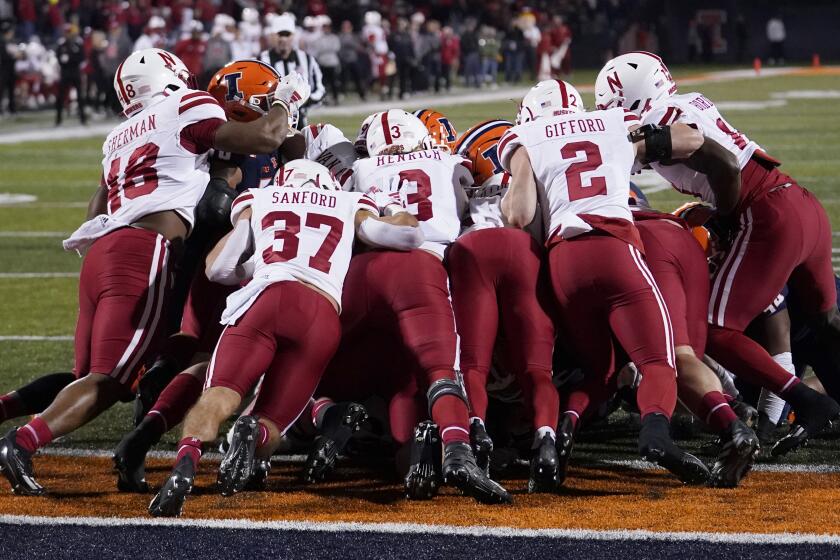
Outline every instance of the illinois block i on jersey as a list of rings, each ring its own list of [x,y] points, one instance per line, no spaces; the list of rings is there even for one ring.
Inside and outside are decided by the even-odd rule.
[[[546,80],[533,87],[522,101],[516,124],[499,142],[500,162],[513,177],[502,208],[510,224],[523,228],[533,220],[538,200],[544,215],[551,283],[559,310],[560,336],[587,373],[583,385],[564,397],[566,414],[573,426],[591,406],[597,406],[615,390],[613,374],[618,368],[613,336],[643,374],[636,398],[642,417],[639,447],[641,455],[664,466],[685,482],[699,483],[708,480],[709,471],[701,461],[677,448],[669,436],[669,420],[676,402],[673,336],[667,309],[642,255],[643,249],[628,206],[628,185],[634,161],[684,157],[702,144],[702,136],[686,126],[675,134],[669,129],[638,129],[638,117],[622,108],[584,113],[579,94],[570,84],[557,80]]]
[[[638,52],[620,56],[607,63],[599,74],[596,85],[596,102],[603,107],[624,106],[637,114],[649,125],[690,124],[721,146],[741,171],[741,185],[717,180],[714,165],[700,173],[688,162],[665,166],[652,162],[652,167],[682,192],[693,194],[716,208],[717,221],[729,230],[729,247],[712,281],[708,315],[710,325],[707,353],[722,365],[745,380],[775,392],[790,403],[797,412],[797,425],[792,427],[791,433],[774,447],[773,454],[783,454],[797,447],[839,413],[840,407],[833,399],[819,394],[802,385],[793,373],[790,356],[778,355],[776,361],[758,344],[742,333],[747,325],[769,305],[786,284],[803,304],[803,309],[824,342],[826,355],[840,368],[840,316],[837,311],[831,255],[831,231],[826,212],[815,197],[778,169],[779,162],[767,155],[762,148],[726,121],[712,101],[699,93],[677,94],[677,86],[661,58],[650,53]],[[828,379],[827,389],[834,399],[840,398],[840,385]]]

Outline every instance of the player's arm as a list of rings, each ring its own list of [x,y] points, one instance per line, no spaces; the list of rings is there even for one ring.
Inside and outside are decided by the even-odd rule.
[[[266,116],[249,122],[227,121],[216,130],[213,146],[218,149],[234,153],[248,154],[257,153],[272,153],[289,137],[289,118],[290,108],[293,104],[300,106],[308,99],[310,91],[309,85],[299,74],[292,72],[280,80],[275,90],[271,108]]]
[[[524,147],[518,146],[510,158],[510,166],[511,180],[507,192],[501,202],[502,212],[508,224],[514,227],[522,229],[526,227],[533,221],[537,205],[537,188],[532,166],[527,151]]]
[[[89,202],[86,219],[89,220],[99,215],[107,213],[107,188],[104,181],[104,175],[99,186],[92,196]]]
[[[636,159],[643,163],[682,160],[690,157],[704,144],[704,137],[702,133],[690,126],[678,122],[669,126],[661,126],[653,124],[628,126],[630,140],[634,147]]]
[[[741,183],[741,175],[739,163],[735,155],[711,138],[706,136],[702,146],[683,162],[686,166],[707,176],[709,184],[715,196],[715,206],[718,214],[722,216],[729,216],[736,208],[740,199]]]
[[[252,249],[252,234],[250,225],[251,209],[246,207],[238,216],[234,228],[219,241],[207,255],[205,271],[208,279],[214,282],[227,285],[235,285],[252,275],[253,271],[250,267],[246,267],[244,262]]]
[[[355,229],[357,237],[371,247],[403,250],[407,251],[418,247],[425,241],[425,237],[415,217],[406,211],[397,212],[389,216],[378,216],[371,211],[362,209],[357,211],[355,215]]]

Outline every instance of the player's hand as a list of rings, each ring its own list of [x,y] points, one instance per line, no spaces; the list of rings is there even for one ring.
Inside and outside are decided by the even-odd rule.
[[[280,79],[274,93],[274,100],[283,104],[289,107],[295,106],[299,108],[308,101],[311,91],[310,85],[298,72],[293,72],[288,75]]]

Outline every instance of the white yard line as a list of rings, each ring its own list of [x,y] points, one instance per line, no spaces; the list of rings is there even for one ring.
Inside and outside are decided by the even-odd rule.
[[[398,106],[407,108],[440,107],[464,105],[476,103],[511,100],[512,102],[510,114],[514,114],[516,105],[528,88],[515,87],[451,94],[443,94],[411,98],[404,101],[397,99],[334,107],[317,107],[311,113],[311,120],[315,121],[323,117],[367,114]],[[24,142],[95,137],[103,137],[111,131],[116,121],[112,121],[84,127],[80,126],[43,129],[0,134],[0,144],[16,144]],[[679,80],[680,86],[690,86],[707,83],[714,83],[744,79],[756,79],[793,74],[808,69],[807,67],[765,68],[758,76],[753,69],[744,69],[713,72]],[[592,93],[593,88],[590,84],[576,88],[582,92]]]
[[[753,472],[790,473],[840,473],[840,465],[826,464],[800,464],[778,463],[756,463],[752,468]],[[594,461],[594,464],[603,464],[628,468],[636,470],[664,470],[663,468],[650,462],[639,459],[629,459],[627,460],[600,460]]]
[[[43,526],[65,525],[95,527],[144,527],[155,526],[212,529],[311,531],[332,533],[353,532],[399,534],[426,534],[456,536],[544,538],[607,541],[697,541],[738,544],[819,544],[840,545],[840,536],[827,534],[803,533],[724,533],[702,532],[663,532],[643,530],[536,529],[524,529],[512,527],[463,526],[411,523],[385,523],[293,521],[264,521],[245,519],[172,519],[144,517],[109,518],[95,517],[63,517],[0,515],[0,524]]]

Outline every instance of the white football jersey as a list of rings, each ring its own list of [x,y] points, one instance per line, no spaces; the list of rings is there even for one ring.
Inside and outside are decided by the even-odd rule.
[[[461,218],[464,214],[467,202],[464,188],[472,185],[473,179],[466,160],[460,156],[448,154],[436,149],[429,149],[404,154],[376,156],[356,161],[354,165],[351,181],[353,191],[369,193],[381,192],[390,193],[397,192],[404,207],[417,218],[426,240],[420,248],[434,252],[442,257],[446,246],[457,239],[461,228]]]
[[[337,127],[330,124],[308,125],[301,131],[304,137],[306,148],[304,158],[320,163],[329,169],[332,174],[346,190],[348,190],[349,180],[352,174],[352,168],[347,165],[345,161],[335,156],[329,152],[329,148],[338,144],[345,143],[352,144]]]
[[[594,229],[580,215],[590,215],[634,221],[628,205],[630,175],[635,159],[635,150],[628,138],[629,126],[640,124],[637,116],[621,108],[607,110],[548,117],[515,126],[506,132],[499,142],[499,153],[503,167],[510,172],[512,154],[519,145],[526,149],[534,172],[547,240],[557,233],[567,239]]]
[[[472,190],[468,195],[468,214],[469,220],[466,228],[462,231],[462,235],[475,230],[498,227],[505,227],[505,223],[501,208],[501,199],[506,195],[509,179],[509,174],[503,173],[492,176],[481,186]]]
[[[303,281],[316,287],[330,295],[340,307],[343,283],[349,266],[355,233],[355,215],[358,210],[368,210],[379,216],[380,211],[371,197],[363,194],[310,188],[295,188],[271,185],[262,189],[249,189],[238,196],[232,204],[231,220],[234,224],[245,208],[252,208],[250,223],[254,241],[254,254],[250,259],[254,264],[253,278],[250,283],[228,298],[228,308],[223,316],[224,322],[233,322],[247,310],[262,290],[272,283],[289,280]]]
[[[156,103],[129,118],[110,133],[103,144],[103,185],[107,190],[107,214],[116,220],[126,223],[131,223],[151,213],[174,210],[192,226],[194,220],[194,208],[206,188],[209,178],[208,152],[194,153],[195,147],[181,139],[181,133],[186,126],[210,119],[226,120],[225,111],[208,92],[185,89],[173,92]]]
[[[687,93],[659,100],[643,117],[643,124],[670,125],[676,123],[696,125],[697,129],[706,136],[714,140],[737,157],[741,170],[745,167],[752,156],[760,147],[725,121],[715,105],[700,93]],[[715,204],[714,194],[709,185],[707,176],[691,169],[683,164],[667,165],[651,163],[652,168],[681,192],[694,195],[711,204]]]

